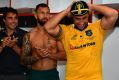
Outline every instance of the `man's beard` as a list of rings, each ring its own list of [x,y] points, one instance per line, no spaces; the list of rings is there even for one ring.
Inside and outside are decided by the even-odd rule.
[[[41,26],[45,26],[43,25],[49,20],[45,18],[43,19],[39,20],[41,19],[37,19],[37,21]]]

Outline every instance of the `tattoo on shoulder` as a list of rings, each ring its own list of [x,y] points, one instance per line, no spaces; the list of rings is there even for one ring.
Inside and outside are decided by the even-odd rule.
[[[30,34],[28,33],[24,36],[23,43],[24,53],[29,54],[30,54],[31,49],[30,40]]]

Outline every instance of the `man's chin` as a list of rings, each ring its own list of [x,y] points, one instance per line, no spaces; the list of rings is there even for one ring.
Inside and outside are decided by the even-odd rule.
[[[46,23],[43,22],[37,22],[42,26]]]
[[[17,27],[13,27],[8,29],[13,30]]]

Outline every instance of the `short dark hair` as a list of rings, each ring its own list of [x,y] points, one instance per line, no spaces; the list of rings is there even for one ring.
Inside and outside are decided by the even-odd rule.
[[[41,4],[36,5],[36,7],[35,11],[37,11],[39,7],[47,7],[50,11],[50,9],[48,5],[44,3],[39,3]]]
[[[17,15],[18,17],[18,13],[17,10],[11,7],[5,7],[3,14],[3,19],[6,19],[7,14],[9,13],[13,13]]]

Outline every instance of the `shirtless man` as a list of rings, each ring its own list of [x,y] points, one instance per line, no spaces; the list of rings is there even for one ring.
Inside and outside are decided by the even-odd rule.
[[[50,18],[50,10],[48,6],[48,5],[42,3],[36,6],[35,17],[37,20],[37,26],[31,30],[28,34],[26,34],[23,40],[23,47],[21,59],[24,64],[32,64],[31,77],[30,75],[31,79],[32,80],[59,80],[59,77],[57,69],[56,70],[57,64],[57,60],[63,60],[67,59],[65,57],[65,52],[63,48],[63,46],[60,41],[56,41],[56,39],[52,37],[48,34],[43,26]]]

